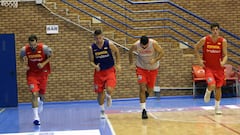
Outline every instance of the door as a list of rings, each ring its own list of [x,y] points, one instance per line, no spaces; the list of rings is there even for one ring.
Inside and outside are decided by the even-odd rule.
[[[15,38],[14,34],[0,34],[0,78],[0,107],[16,107],[18,103],[17,92],[17,88],[16,69],[16,61],[15,42]]]

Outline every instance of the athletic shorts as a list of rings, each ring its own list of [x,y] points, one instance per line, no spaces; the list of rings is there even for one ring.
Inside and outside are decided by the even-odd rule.
[[[96,93],[100,93],[104,91],[103,90],[107,87],[110,87],[115,88],[116,84],[116,72],[115,67],[111,67],[111,68],[105,70],[97,71],[95,69],[94,76],[94,89]]]
[[[158,72],[158,69],[153,70],[149,70],[143,69],[139,67],[137,67],[136,70],[137,77],[138,79],[138,83],[141,84],[146,84],[148,88],[153,89],[155,85],[156,80]]]
[[[223,68],[218,70],[208,69],[210,68],[205,68],[205,73],[206,81],[208,85],[216,85],[216,87],[221,87],[226,84],[224,70]]]
[[[39,92],[39,94],[45,94],[46,92],[47,83],[48,79],[48,75],[49,73],[42,72],[40,73],[27,73],[27,83],[29,87],[31,92]]]

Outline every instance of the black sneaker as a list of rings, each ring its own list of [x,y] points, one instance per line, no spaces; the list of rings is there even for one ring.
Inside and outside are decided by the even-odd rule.
[[[40,125],[40,121],[38,120],[34,120],[33,123],[35,125]]]
[[[145,90],[145,95],[146,99],[149,97],[149,93],[146,91]]]
[[[148,119],[147,112],[145,109],[143,109],[142,114],[142,119]]]

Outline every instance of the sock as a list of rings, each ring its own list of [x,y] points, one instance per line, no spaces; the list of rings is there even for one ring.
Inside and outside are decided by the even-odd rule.
[[[104,105],[105,104],[101,105],[100,104],[101,111],[104,111],[105,110]]]
[[[145,109],[146,111],[146,103],[140,103],[141,108],[142,110]]]
[[[218,108],[219,108],[220,104],[220,99],[219,101],[215,100],[215,107]]]
[[[38,107],[34,108],[31,109],[33,109],[33,113],[34,117],[33,115],[34,120],[40,120],[38,113]]]
[[[206,92],[207,90],[207,94],[211,94],[212,91],[209,91],[207,87]]]

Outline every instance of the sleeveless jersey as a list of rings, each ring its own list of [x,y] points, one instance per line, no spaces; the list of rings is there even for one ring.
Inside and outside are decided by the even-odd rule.
[[[138,54],[136,60],[136,66],[141,68],[143,69],[150,70],[154,70],[158,68],[159,66],[159,61],[152,65],[150,64],[150,60],[155,58],[158,54],[154,49],[152,42],[153,42],[150,38],[149,40],[148,47],[144,49],[141,47],[140,42],[139,40],[136,45],[137,47],[137,52]]]
[[[217,69],[221,68],[220,59],[221,61],[223,57],[222,54],[223,56],[222,50],[223,46],[222,48],[223,39],[222,37],[218,37],[218,38],[216,42],[213,42],[211,36],[209,35],[205,37],[205,40],[206,38],[205,43],[203,47],[203,60],[206,62],[204,63],[207,68],[216,69]]]
[[[95,43],[91,44],[93,45],[91,46],[94,57],[94,63],[97,64],[95,65],[100,64],[100,70],[103,70],[108,69],[114,66],[114,60],[111,49],[110,50],[109,42],[108,40],[104,40],[104,44],[103,44],[102,48],[98,48],[98,47]]]
[[[44,53],[43,49],[43,45],[42,43],[38,43],[37,48],[36,46],[36,50],[33,51],[30,46],[31,45],[26,45],[25,48],[26,55],[28,59],[28,65],[30,69],[29,68],[28,72],[40,73],[38,72],[45,72],[50,73],[50,64],[48,63],[41,69],[38,68],[37,64],[40,63],[41,63],[47,59],[46,55]]]

